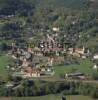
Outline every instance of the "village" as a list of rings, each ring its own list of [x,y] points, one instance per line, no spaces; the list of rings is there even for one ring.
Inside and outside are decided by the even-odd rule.
[[[0,0],[0,99],[13,100],[84,100],[98,100],[98,27],[98,0]]]
[[[52,30],[56,33],[54,34],[48,34],[39,41],[39,44],[32,48],[33,47],[20,47],[18,46],[14,43],[12,43],[11,50],[9,50],[8,55],[8,56],[10,55],[14,61],[15,62],[14,65],[13,65],[10,64],[5,67],[12,72],[12,77],[20,77],[24,79],[27,78],[27,79],[32,78],[47,78],[52,77],[56,74],[55,71],[54,66],[60,65],[60,64],[64,63],[66,59],[65,60],[66,55],[77,58],[78,59],[87,59],[90,55],[90,50],[84,47],[84,46],[80,48],[66,47],[66,43],[60,42],[57,32],[59,31],[59,28],[54,27]],[[74,72],[64,73],[63,73],[65,78],[69,78],[70,80],[70,77],[74,79],[86,79],[85,74],[79,71],[72,71]],[[97,70],[98,68],[97,63],[95,63],[92,67],[92,71],[93,69]],[[95,60],[97,60],[98,59],[98,55],[96,54],[95,53],[92,59]],[[85,67],[84,65],[83,67]]]

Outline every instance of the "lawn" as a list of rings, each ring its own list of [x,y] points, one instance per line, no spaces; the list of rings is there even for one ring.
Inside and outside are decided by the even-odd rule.
[[[80,64],[64,65],[65,66],[55,66],[55,77],[58,77],[62,74],[74,71],[78,71],[83,73],[87,76],[91,77],[93,75],[91,74],[97,71],[92,68],[94,64],[93,63],[92,61],[88,59],[83,59],[85,60],[82,60],[81,59]]]
[[[48,95],[48,96],[34,97],[24,97],[18,98],[20,97],[15,98],[11,98],[11,100],[61,100],[61,96],[59,95]],[[95,100],[87,96],[66,96],[67,100]]]
[[[11,57],[6,55],[7,54],[0,54],[0,79],[7,79],[8,75],[8,71],[6,70],[6,66],[9,64]]]

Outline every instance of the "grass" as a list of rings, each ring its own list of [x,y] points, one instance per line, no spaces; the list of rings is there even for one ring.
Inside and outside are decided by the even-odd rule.
[[[59,95],[48,95],[46,96],[31,97],[15,97],[5,98],[7,97],[3,98],[0,98],[0,100],[61,100],[61,96]],[[76,96],[70,95],[72,96],[66,96],[67,100],[96,100],[92,98],[87,96],[82,96],[80,95]]]
[[[11,57],[8,56],[4,54],[0,54],[0,79],[4,79],[4,80],[8,78],[8,71],[6,69],[7,64],[8,65],[11,58]]]
[[[94,65],[92,61],[88,59],[83,59],[85,60],[81,60],[80,63],[81,64],[76,64],[61,66],[56,66],[55,69],[55,77],[58,77],[62,74],[74,71],[78,71],[83,73],[87,76],[91,77],[94,72],[96,72],[96,71],[92,69],[93,65]]]
[[[7,99],[10,100],[61,100],[61,96],[59,95],[46,95],[48,96],[43,96],[39,97],[41,96],[37,97],[19,97]],[[67,100],[95,100],[87,96],[82,96],[78,95],[80,96],[66,96]]]

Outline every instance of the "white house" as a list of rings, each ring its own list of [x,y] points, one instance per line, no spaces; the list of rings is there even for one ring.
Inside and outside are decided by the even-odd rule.
[[[53,27],[53,29],[51,29],[55,32],[58,32],[60,29],[57,27]]]
[[[98,69],[98,66],[95,64],[93,67],[93,69]]]
[[[95,54],[93,57],[94,60],[98,60],[98,54]]]

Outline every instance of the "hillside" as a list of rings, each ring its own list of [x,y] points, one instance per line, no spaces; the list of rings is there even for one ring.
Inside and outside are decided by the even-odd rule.
[[[39,0],[39,4],[44,6],[45,4],[45,6],[50,5],[51,5],[55,7],[59,7],[70,8],[74,8],[78,9],[79,7],[79,9],[84,8],[88,7],[87,6],[88,1],[86,0],[70,0],[72,1],[68,0],[46,0],[48,1],[44,0]]]
[[[61,32],[58,33],[60,37],[61,41],[72,43],[72,45],[77,46],[85,45],[88,48],[92,49],[93,48],[91,47],[96,48],[97,45],[95,39],[96,38],[98,37],[97,32],[98,34],[98,28],[97,30],[98,24],[98,11],[95,5],[97,5],[97,0],[96,0],[92,2],[89,0],[45,0],[4,0],[0,0],[0,24],[0,35],[1,41],[3,37],[9,44],[12,41],[16,41],[16,42],[25,44],[32,41],[27,41],[30,39],[29,38],[33,37],[33,43],[38,43],[38,42],[40,39],[41,38],[47,34],[47,30],[50,30],[51,32],[52,27],[57,26],[55,27],[60,27]],[[93,42],[92,45],[88,44],[90,43],[93,38]],[[67,36],[67,39],[62,36],[65,35]],[[61,37],[61,33],[63,34]]]
[[[91,7],[96,8],[98,8],[98,0],[90,0]]]
[[[0,0],[0,72],[0,96],[4,97],[4,96],[8,97],[13,100],[26,99],[17,97],[27,97],[28,99],[33,99],[38,100],[40,97],[29,98],[29,96],[43,96],[42,99],[48,98],[52,100],[51,98],[55,98],[60,99],[59,92],[62,96],[62,100],[64,95],[69,99],[75,99],[79,100],[85,97],[81,95],[88,95],[87,99],[91,99],[88,96],[90,96],[94,98],[98,98],[98,67],[98,0]],[[50,94],[58,94],[57,96],[49,95]],[[70,97],[68,96],[66,95],[71,95]],[[77,95],[77,97],[72,95]]]
[[[84,9],[88,7],[88,0],[70,0],[72,1],[66,0],[46,0],[48,1],[44,0],[35,0],[37,1],[33,0],[0,0],[0,13],[3,14],[16,14],[18,12],[19,13],[26,11],[24,12],[31,10],[32,8],[33,10],[35,6],[35,8],[41,7],[39,8],[48,7],[53,7],[53,9],[58,8],[64,8],[65,10],[65,8]]]

